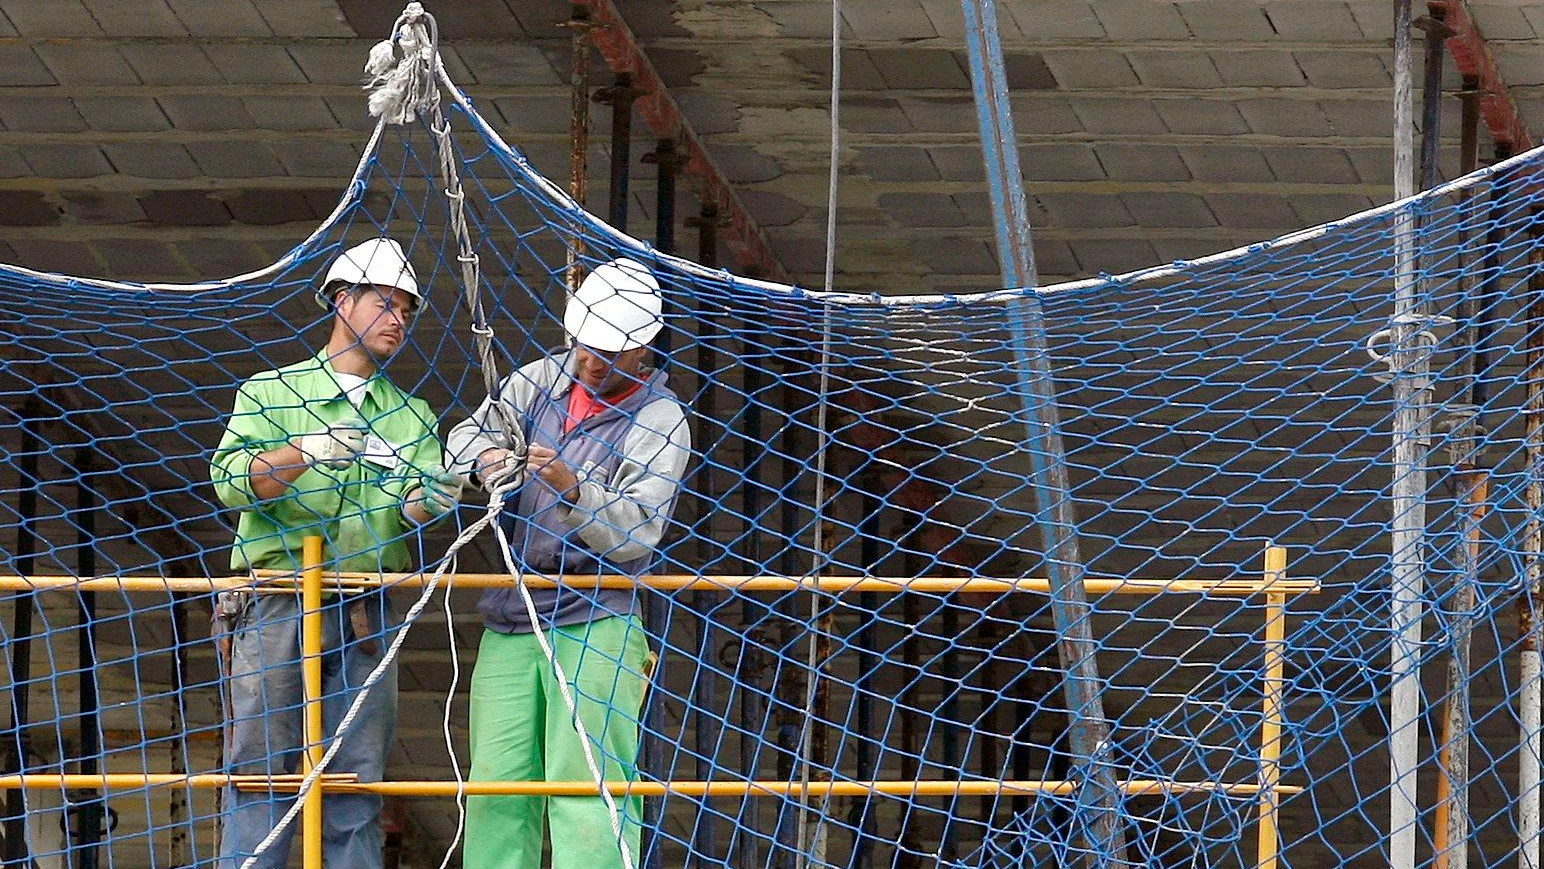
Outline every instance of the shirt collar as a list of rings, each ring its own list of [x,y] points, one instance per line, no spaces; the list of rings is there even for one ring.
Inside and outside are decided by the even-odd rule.
[[[331,362],[325,346],[313,356],[318,363],[318,376],[322,394],[330,398],[344,398],[346,393]],[[375,398],[378,404],[382,403],[386,379],[378,369],[375,374],[366,379],[365,395]]]

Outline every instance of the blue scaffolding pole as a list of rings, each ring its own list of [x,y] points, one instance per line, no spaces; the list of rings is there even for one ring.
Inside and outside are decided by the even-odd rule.
[[[1041,531],[1068,711],[1068,741],[1074,767],[1072,777],[1083,783],[1077,796],[1077,822],[1087,847],[1085,863],[1092,868],[1126,864],[1124,832],[1119,819],[1121,796],[1112,763],[1109,724],[1105,717],[1084,579],[1085,569],[1080,557],[1041,301],[1031,290],[1007,308],[1026,426],[1025,447],[1029,455],[1037,521]],[[1022,184],[994,0],[962,0],[971,73],[1004,287],[1034,288],[1037,282],[1026,200]]]

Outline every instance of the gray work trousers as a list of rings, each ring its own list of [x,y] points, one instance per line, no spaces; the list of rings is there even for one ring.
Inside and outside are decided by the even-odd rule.
[[[300,597],[288,594],[258,594],[233,627],[229,681],[231,711],[226,749],[227,772],[245,775],[295,774],[301,770],[304,732]],[[376,593],[325,602],[323,608],[322,685],[325,750],[364,681],[379,663],[398,626],[384,594]],[[366,794],[326,795],[323,804],[324,861],[334,869],[380,869],[382,863],[381,796]],[[356,772],[361,782],[381,782],[392,739],[397,708],[397,676],[395,663],[374,687],[344,737],[341,748],[326,770],[330,773]],[[220,869],[239,869],[292,805],[294,796],[227,790],[225,819],[220,850]],[[286,865],[293,835],[301,823],[298,817],[256,862],[257,869],[281,869]],[[370,635],[356,638],[348,607],[364,607]]]

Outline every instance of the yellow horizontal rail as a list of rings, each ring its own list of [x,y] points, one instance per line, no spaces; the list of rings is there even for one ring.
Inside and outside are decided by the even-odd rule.
[[[1081,783],[1073,780],[1024,781],[881,781],[809,782],[760,780],[746,781],[607,782],[606,789],[611,795],[725,797],[826,795],[835,797],[877,795],[902,796],[963,796],[1071,794]],[[94,775],[70,774],[32,774],[0,776],[0,789],[65,790],[128,790],[174,786],[200,788],[234,787],[244,791],[297,792],[304,776],[288,775],[268,777],[215,774],[162,774],[110,773]],[[480,782],[428,781],[358,782],[354,773],[325,774],[319,779],[325,793],[371,793],[384,795],[429,797],[469,795],[596,796],[600,792],[593,781],[490,781]],[[1167,793],[1216,792],[1240,795],[1258,794],[1262,787],[1256,783],[1176,782],[1157,780],[1129,780],[1118,785],[1128,795]],[[1280,794],[1299,794],[1301,787],[1277,785],[1273,792]]]
[[[1049,580],[1036,578],[864,577],[805,577],[771,576],[662,575],[637,578],[620,575],[565,577],[560,584],[566,588],[619,589],[642,587],[665,591],[782,591],[805,590],[836,594],[845,592],[1000,593],[1049,593]],[[258,585],[249,576],[192,577],[105,576],[99,577],[0,575],[0,592],[72,591],[209,593],[223,590],[246,589],[272,593],[293,592],[299,584],[293,572],[257,571]],[[1294,595],[1319,593],[1319,583],[1307,580],[1218,580],[1090,578],[1085,581],[1088,594],[1137,594],[1150,595],[1184,593],[1230,596],[1249,596],[1264,593]],[[423,573],[395,574],[329,573],[323,581],[332,590],[358,592],[383,587],[422,587],[429,578]],[[514,580],[510,574],[450,573],[443,580],[460,588],[482,589],[514,586]],[[546,589],[559,587],[559,581],[549,576],[527,575],[523,578],[529,588]]]

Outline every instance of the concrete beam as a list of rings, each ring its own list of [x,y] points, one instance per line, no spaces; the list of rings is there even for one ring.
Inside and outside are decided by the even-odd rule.
[[[1508,145],[1514,154],[1531,149],[1535,143],[1522,119],[1490,51],[1487,41],[1476,25],[1465,0],[1428,0],[1427,7],[1434,17],[1441,15],[1444,24],[1455,32],[1445,43],[1462,75],[1477,81],[1481,92],[1481,113],[1494,142]]]
[[[635,105],[648,126],[657,136],[676,139],[686,157],[685,171],[702,182],[704,200],[715,202],[726,225],[720,231],[720,237],[740,266],[756,270],[761,278],[786,282],[787,273],[772,252],[771,245],[712,159],[611,0],[577,0],[590,9],[591,21],[598,26],[591,31],[591,38],[612,72],[631,74],[634,87],[647,93]]]

